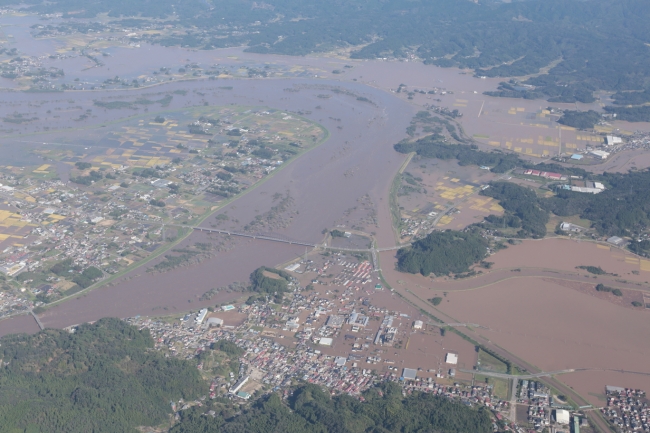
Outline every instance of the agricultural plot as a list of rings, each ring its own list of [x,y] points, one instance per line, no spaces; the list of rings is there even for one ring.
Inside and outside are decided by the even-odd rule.
[[[478,195],[480,188],[496,178],[496,175],[486,170],[477,170],[473,167],[462,167],[453,161],[445,161],[421,159],[412,161],[402,175],[400,188],[397,193],[402,221],[400,232],[403,241],[424,236],[434,229],[461,229],[473,223],[482,221],[484,217],[492,214],[501,215],[504,211],[495,199]]]

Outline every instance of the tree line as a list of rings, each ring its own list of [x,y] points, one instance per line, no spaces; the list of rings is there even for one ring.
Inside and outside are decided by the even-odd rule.
[[[460,433],[487,433],[492,431],[492,422],[488,411],[484,408],[472,408],[447,398],[426,393],[416,392],[404,397],[401,386],[387,381],[362,393],[363,401],[347,395],[340,395],[332,397],[319,386],[309,384],[296,387],[285,402],[275,393],[262,397],[249,408],[234,416],[226,418],[219,416],[205,416],[205,410],[200,408],[181,412],[181,420],[169,433],[264,433],[268,432],[299,433],[346,433],[433,432]]]
[[[0,432],[23,432],[112,433],[137,432],[137,426],[155,426],[167,420],[171,412],[170,401],[197,398],[207,393],[207,385],[200,377],[195,365],[187,361],[166,357],[152,349],[154,344],[148,330],[140,330],[118,319],[102,319],[94,324],[79,325],[73,334],[63,330],[48,329],[33,335],[9,335],[0,339],[0,426]]]

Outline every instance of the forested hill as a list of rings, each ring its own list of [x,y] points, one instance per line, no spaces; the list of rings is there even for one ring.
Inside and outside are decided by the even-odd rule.
[[[153,341],[148,331],[141,331],[117,319],[102,319],[94,324],[79,326],[74,334],[61,330],[48,329],[34,335],[10,335],[0,339],[0,432],[16,432],[115,433],[136,432],[137,426],[155,426],[168,421],[171,413],[170,401],[177,401],[181,398],[192,399],[207,394],[207,384],[200,378],[196,366],[186,361],[170,358],[151,350]]]
[[[404,398],[401,387],[389,381],[363,393],[364,402],[346,395],[331,397],[316,385],[305,385],[297,388],[286,405],[276,393],[263,397],[241,414],[227,420],[205,416],[201,407],[182,412],[181,421],[169,433],[262,433],[271,432],[294,433],[346,433],[433,432],[458,433],[487,433],[492,431],[492,424],[487,409],[471,408],[443,397],[416,392]]]
[[[169,24],[188,30],[180,36],[161,38],[161,42],[198,48],[248,45],[255,52],[300,55],[347,46],[364,46],[351,55],[355,58],[405,57],[412,54],[431,64],[474,69],[477,75],[511,77],[539,73],[541,68],[552,66],[548,73],[528,80],[535,88],[520,88],[507,85],[498,92],[502,96],[525,97],[544,97],[557,102],[593,101],[592,91],[598,89],[621,91],[646,89],[650,78],[650,25],[650,8],[647,0],[531,0],[508,3],[490,0],[481,0],[476,4],[468,0],[262,0],[61,0],[54,2],[26,1],[31,11],[72,13],[73,17],[92,18],[103,12],[112,17],[151,17],[170,20]],[[16,0],[0,0],[1,7],[14,4]]]

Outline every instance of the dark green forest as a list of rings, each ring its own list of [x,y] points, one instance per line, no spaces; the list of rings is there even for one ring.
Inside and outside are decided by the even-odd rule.
[[[646,122],[650,121],[650,106],[645,105],[643,106],[632,106],[628,107],[610,106],[606,106],[605,109],[608,113],[612,114],[616,114],[617,119],[632,122]]]
[[[600,114],[592,110],[586,111],[586,112],[566,110],[560,118],[558,122],[565,125],[580,129],[592,129],[602,118]]]
[[[414,432],[477,433],[487,433],[493,430],[488,410],[471,408],[443,397],[417,392],[403,398],[401,387],[389,381],[363,393],[364,402],[347,395],[331,397],[316,385],[300,385],[289,398],[286,405],[276,393],[263,397],[239,415],[226,419],[204,415],[204,411],[199,408],[181,412],[181,422],[172,428],[171,433],[265,433],[269,432],[296,433],[365,433]]]
[[[646,89],[645,91],[639,92],[618,92],[613,95],[614,104],[619,105],[641,105],[650,102],[650,89]]]
[[[515,153],[491,152],[480,151],[476,145],[449,144],[439,141],[438,136],[436,134],[424,137],[413,142],[405,140],[394,145],[395,150],[401,153],[407,153],[414,152],[423,157],[440,159],[444,160],[457,159],[460,166],[471,165],[489,166],[493,172],[499,173],[503,173],[514,168],[524,163]]]
[[[537,196],[534,190],[511,183],[507,182],[493,182],[488,189],[482,190],[480,194],[497,199],[505,211],[506,222],[509,227],[517,228],[521,227],[516,236],[522,237],[543,238],[546,234],[546,224],[549,219],[548,211],[540,207]]]
[[[171,413],[170,402],[181,398],[192,399],[207,394],[207,386],[200,377],[195,365],[183,360],[167,358],[151,349],[154,343],[148,330],[139,330],[118,319],[102,319],[92,325],[80,325],[74,333],[49,329],[34,335],[9,335],[0,339],[0,433],[26,432],[35,433],[63,432],[67,433],[110,432],[136,432],[136,426],[154,426],[168,421]]]
[[[542,163],[534,164],[524,160],[514,153],[508,153],[500,151],[485,151],[479,150],[477,145],[455,144],[444,143],[436,133],[413,141],[404,140],[394,145],[394,149],[401,153],[415,152],[420,156],[428,158],[435,158],[444,160],[457,159],[460,166],[474,165],[490,167],[491,171],[497,173],[504,173],[517,167],[528,168],[544,171],[548,171],[571,175],[588,176],[588,171],[575,167],[567,167],[553,163]]]
[[[284,293],[289,292],[288,285],[291,278],[287,272],[267,267],[260,267],[250,274],[250,290],[262,294],[274,296],[279,299],[282,299]],[[277,278],[273,278],[265,275],[265,272],[272,274],[277,275]]]
[[[482,236],[478,230],[463,232],[449,230],[445,231],[434,231],[424,238],[417,241],[410,247],[400,249],[397,253],[398,263],[398,269],[403,272],[418,273],[427,276],[432,273],[438,276],[453,273],[457,274],[467,272],[470,266],[484,259],[487,255],[488,241]]]
[[[160,43],[206,49],[218,47],[247,45],[252,52],[298,55],[327,51],[339,47],[365,45],[352,53],[352,57],[362,59],[383,57],[402,58],[413,53],[427,63],[445,67],[455,66],[474,70],[476,75],[494,77],[518,77],[534,74],[547,67],[548,73],[529,78],[524,83],[534,87],[506,86],[499,91],[510,97],[543,97],[556,102],[594,101],[593,91],[600,89],[612,91],[642,91],[648,89],[650,74],[650,58],[646,44],[650,42],[650,11],[645,0],[533,0],[507,3],[493,0],[477,2],[450,0],[335,0],[326,2],[314,0],[275,0],[264,2],[249,0],[131,0],[61,0],[57,2],[25,0],[30,10],[45,13],[62,12],[68,16],[92,18],[103,12],[114,18],[131,17],[171,19],[168,23],[187,29],[186,35],[160,38]],[[1,6],[12,5],[16,0],[0,0]],[[229,30],[236,26],[239,31],[234,34]],[[125,25],[138,25],[125,19]]]
[[[595,229],[602,235],[635,236],[647,228],[650,223],[650,170],[622,173],[605,173],[597,178],[609,188],[600,194],[583,194],[570,191],[559,190],[555,197],[540,199],[541,207],[560,216],[580,215],[580,217],[591,220]]]

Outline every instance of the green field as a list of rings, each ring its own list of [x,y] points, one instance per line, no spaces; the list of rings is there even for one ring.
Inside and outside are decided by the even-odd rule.
[[[507,368],[506,364],[484,351],[480,349],[478,356],[478,364],[480,370],[496,372],[501,373],[507,373]]]

